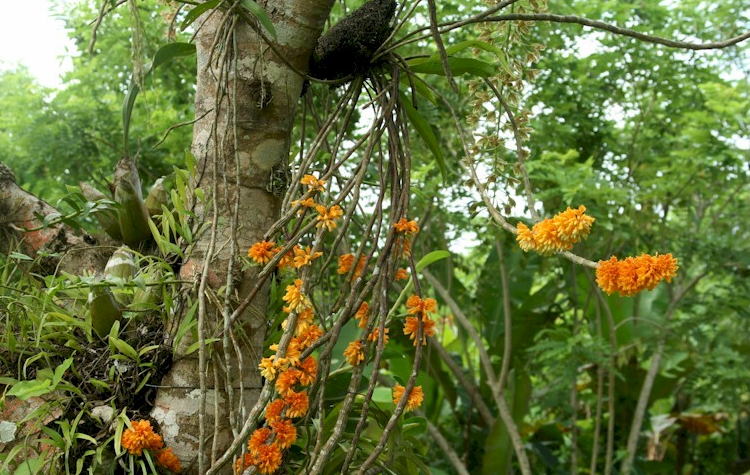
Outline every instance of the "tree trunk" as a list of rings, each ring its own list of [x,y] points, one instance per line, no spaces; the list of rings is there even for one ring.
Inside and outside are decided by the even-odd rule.
[[[201,236],[181,269],[181,276],[187,280],[205,281],[218,297],[200,306],[197,315],[203,315],[203,338],[210,338],[223,326],[227,312],[224,308],[226,285],[230,290],[230,310],[246,297],[257,282],[257,268],[242,272],[239,256],[258,240],[279,216],[280,195],[269,183],[287,163],[297,104],[304,79],[286,64],[307,72],[308,61],[334,0],[289,0],[281,2],[268,2],[265,7],[278,33],[275,47],[285,61],[272,51],[257,32],[238,17],[231,18],[219,11],[203,16],[195,23],[200,30],[197,36],[198,78],[196,96],[196,119],[192,149],[198,163],[196,176],[192,185],[211,197],[207,205],[196,199],[195,214],[215,226]],[[182,461],[184,474],[205,473],[212,460],[224,452],[234,437],[233,430],[243,424],[242,408],[248,411],[257,398],[262,384],[257,366],[264,349],[268,295],[267,288],[260,292],[239,318],[240,330],[235,327],[237,347],[231,342],[218,342],[207,349],[220,364],[207,364],[201,392],[200,351],[184,356],[189,341],[180,345],[176,363],[163,381],[152,414],[160,424],[165,441]],[[201,394],[205,395],[204,444],[200,444]],[[200,449],[205,458],[199,467]],[[235,36],[226,33],[232,27]]]

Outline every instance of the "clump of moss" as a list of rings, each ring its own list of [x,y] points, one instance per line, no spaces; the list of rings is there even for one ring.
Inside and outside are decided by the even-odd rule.
[[[318,41],[311,59],[309,74],[314,78],[330,80],[335,80],[364,74],[371,69],[373,55],[389,36],[392,30],[391,24],[395,14],[396,6],[396,0],[370,0],[361,7],[345,17],[325,33]]]

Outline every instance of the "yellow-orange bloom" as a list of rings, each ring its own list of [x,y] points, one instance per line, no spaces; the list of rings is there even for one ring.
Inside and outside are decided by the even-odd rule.
[[[150,421],[146,420],[138,420],[136,421],[131,421],[131,428],[127,428],[122,434],[121,443],[122,447],[126,449],[131,454],[141,456],[144,449],[156,451],[163,448],[164,444],[161,436],[153,431]]]
[[[298,335],[297,339],[300,350],[303,350],[307,348],[317,341],[324,333],[317,325],[311,324],[302,332]]]
[[[409,395],[407,403],[405,407],[405,412],[413,411],[421,406],[423,399],[423,394],[421,386],[415,386]],[[393,389],[393,400],[394,404],[398,404],[404,396],[405,391],[405,387],[398,384],[396,384]]]
[[[661,255],[657,254],[653,256],[644,254],[637,257],[629,257],[620,261],[615,255],[606,261],[600,261],[596,272],[598,284],[608,295],[618,291],[621,296],[632,296],[643,290],[653,290],[663,279],[671,283],[671,278],[675,276],[678,269],[678,261],[669,254]]]
[[[172,448],[168,448],[156,453],[156,458],[158,463],[162,466],[171,471],[175,473],[180,473],[181,469],[181,464],[179,460],[176,455],[172,452]]]
[[[294,284],[286,286],[286,294],[281,298],[288,303],[288,306],[284,307],[284,311],[300,311],[306,308],[311,307],[311,303],[308,297],[302,293],[301,289],[302,283],[302,279],[295,279]]]
[[[359,319],[359,325],[358,323],[359,328],[366,328],[369,317],[369,305],[365,300],[363,302],[358,310],[355,314],[355,319]]]
[[[273,422],[281,418],[281,414],[285,406],[285,403],[283,399],[275,399],[266,406],[265,417],[266,421]]]
[[[300,372],[295,369],[290,368],[284,371],[280,374],[276,380],[275,386],[278,393],[283,396],[287,394],[292,391],[295,384],[299,381],[300,377]]]
[[[263,445],[258,448],[258,452],[255,455],[255,463],[260,473],[265,474],[270,474],[276,471],[280,467],[282,455],[278,445],[274,443],[267,445]]]
[[[275,248],[275,243],[271,241],[264,241],[266,240],[255,243],[248,251],[248,257],[252,258],[256,263],[265,264],[269,262],[274,256],[278,252],[278,248]]]
[[[375,328],[368,336],[368,340],[370,341],[377,342],[379,338],[380,331],[379,328]],[[389,339],[389,328],[386,327],[384,330],[384,335],[383,337],[384,345],[388,343]]]
[[[321,256],[324,253],[320,252],[311,253],[310,247],[309,246],[304,249],[300,247],[295,247],[294,252],[294,267],[298,269],[311,264],[313,260]]]
[[[324,227],[331,231],[337,227],[336,220],[343,216],[343,210],[338,205],[334,205],[327,209],[324,205],[319,205],[315,208],[318,214],[316,227],[320,228]]]
[[[409,336],[410,340],[414,340],[414,346],[417,346],[417,339],[418,325],[419,321],[417,317],[406,317],[404,327],[404,334]],[[423,335],[422,344],[426,343],[426,338],[429,336],[434,336],[435,332],[435,323],[427,314],[423,314],[422,320],[423,324]]]
[[[284,255],[279,261],[277,265],[277,269],[283,270],[289,267],[294,267],[294,250],[300,246],[296,245],[293,249],[284,254]],[[279,247],[278,251],[279,253],[281,249]]]
[[[522,222],[517,223],[517,241],[522,250],[526,251],[533,250],[541,254],[550,254],[572,249],[574,244],[588,237],[595,218],[585,215],[586,208],[582,205],[577,209],[568,208],[563,212],[559,213],[552,218],[536,223],[531,230]]]
[[[262,358],[258,368],[261,370],[261,375],[266,379],[270,381],[275,379],[277,366],[275,362],[275,356]]]
[[[419,231],[419,227],[415,220],[409,221],[402,217],[398,222],[394,224],[394,228],[399,232],[407,234],[417,234]]]
[[[248,468],[252,465],[255,465],[255,460],[252,454],[248,453],[245,453],[243,459],[238,459],[235,465],[235,473],[240,474],[244,472]]]
[[[361,348],[361,344],[360,340],[356,340],[349,343],[348,347],[345,349],[344,354],[346,360],[350,365],[355,366],[364,361],[365,358],[364,353]]]
[[[346,254],[341,256],[340,255],[338,262],[339,266],[337,270],[338,274],[345,274],[349,272],[354,262],[354,256],[351,254]],[[366,257],[363,255],[361,255],[352,276],[352,280],[353,280],[359,277],[361,273],[365,263]]]
[[[400,237],[396,240],[395,247],[395,254],[403,258],[407,258],[411,256],[411,242],[409,238],[405,237]]]
[[[293,337],[288,344],[284,357],[276,356],[276,368],[290,364],[293,366],[299,365],[299,359],[302,351],[298,339]],[[278,353],[279,346],[276,342],[268,348]]]
[[[297,438],[297,431],[291,420],[287,419],[276,421],[270,424],[275,434],[275,441],[281,449],[288,448]]]
[[[406,305],[408,310],[407,311],[410,315],[414,315],[420,313],[425,314],[430,313],[434,313],[437,308],[437,303],[435,299],[429,298],[423,300],[417,295],[411,295],[407,300]]]
[[[301,204],[302,207],[314,208],[318,205],[317,204],[312,197],[302,200],[294,200],[291,202],[292,206],[296,206],[297,204]],[[300,216],[303,213],[301,209],[299,212]]]
[[[317,362],[313,356],[309,356],[300,364],[298,368],[300,373],[299,378],[299,383],[304,386],[308,386],[313,383],[317,375]]]
[[[248,442],[248,451],[254,455],[257,455],[260,448],[266,444],[270,438],[271,434],[271,429],[266,427],[255,429]]]
[[[306,174],[299,182],[304,185],[308,185],[310,190],[316,192],[320,191],[324,191],[325,181],[317,179],[314,175]]]
[[[299,392],[291,392],[285,396],[284,400],[288,407],[285,415],[290,418],[296,418],[304,416],[307,412],[309,405],[309,401],[307,393],[304,390]]]
[[[404,280],[408,279],[408,274],[406,270],[407,269],[399,268],[396,273],[395,276],[395,280],[397,281]]]

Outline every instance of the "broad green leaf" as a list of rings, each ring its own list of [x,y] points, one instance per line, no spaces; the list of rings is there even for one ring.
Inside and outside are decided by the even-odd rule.
[[[417,272],[421,272],[423,270],[428,266],[433,263],[440,260],[450,257],[450,252],[443,250],[439,250],[437,251],[433,251],[422,257],[416,265]]]
[[[187,13],[185,17],[180,26],[180,30],[184,31],[187,27],[191,25],[200,15],[209,9],[214,8],[224,0],[209,0],[204,3],[197,5]]]
[[[8,390],[7,395],[16,397],[21,400],[25,400],[32,397],[37,397],[49,393],[51,390],[51,381],[47,379],[42,381],[36,380],[18,382]]]
[[[192,55],[196,53],[196,49],[195,44],[179,42],[175,42],[163,46],[156,52],[152,61],[145,69],[144,79],[150,75],[157,67],[173,59]],[[129,136],[129,129],[132,112],[136,98],[140,90],[140,88],[134,78],[131,82],[131,86],[126,95],[123,106],[123,151],[127,153],[127,147]]]
[[[264,9],[253,0],[242,0],[242,6],[250,12],[263,26],[268,32],[271,36],[272,39],[277,40],[277,34],[274,26]]]
[[[447,170],[444,157],[441,150],[437,139],[430,125],[424,117],[414,107],[405,95],[401,92],[401,100],[408,119],[412,124],[417,132],[429,148],[436,160],[444,182],[447,182]]]

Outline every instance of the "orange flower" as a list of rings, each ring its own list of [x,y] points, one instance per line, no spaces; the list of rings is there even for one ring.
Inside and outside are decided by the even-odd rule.
[[[361,348],[361,340],[356,340],[351,342],[350,342],[348,346],[344,352],[345,359],[350,365],[355,366],[364,361],[365,357],[363,352]]]
[[[131,454],[141,456],[144,449],[153,450],[155,451],[163,448],[163,441],[161,436],[153,431],[150,421],[146,420],[139,420],[137,421],[131,421],[131,428],[128,428],[122,433],[121,444]]]
[[[314,311],[312,307],[308,307],[299,311],[297,318],[296,326],[295,331],[295,335],[298,336],[304,333],[312,323],[314,318]],[[286,330],[288,323],[288,319],[285,319],[282,323],[282,328]]]
[[[172,453],[172,448],[166,448],[156,454],[156,458],[158,463],[167,469],[175,473],[180,473],[181,469],[181,464],[179,460],[173,452]]]
[[[275,421],[281,418],[281,414],[285,406],[284,399],[276,399],[270,403],[266,406],[265,417],[266,421],[271,422]]]
[[[302,280],[300,279],[295,279],[294,284],[286,286],[286,294],[281,298],[290,305],[284,307],[284,311],[290,312],[295,311],[300,311],[311,306],[309,298],[301,292]]]
[[[295,247],[294,252],[294,262],[293,266],[298,269],[311,264],[313,260],[319,257],[324,253],[320,252],[316,252],[312,254],[309,246],[304,249],[300,247]]]
[[[252,258],[256,263],[265,264],[269,262],[275,255],[278,251],[278,248],[275,248],[275,243],[271,241],[264,241],[266,240],[255,243],[249,250],[248,253],[248,257]]]
[[[324,227],[331,231],[337,227],[336,220],[343,216],[343,211],[338,205],[334,205],[327,209],[324,205],[319,205],[315,208],[319,215],[317,218],[318,223],[317,223],[316,227],[320,228]]]
[[[307,393],[304,390],[299,392],[291,392],[285,396],[284,400],[288,407],[286,412],[286,416],[292,418],[296,418],[304,416],[307,412],[309,405],[309,401]]]
[[[423,394],[421,386],[415,386],[412,390],[408,397],[407,403],[405,407],[406,412],[412,411],[420,407],[423,400]],[[401,399],[404,397],[405,387],[400,385],[401,384],[396,384],[393,389],[393,400],[394,404],[398,404]]]
[[[313,356],[309,356],[300,364],[299,369],[299,383],[304,386],[308,386],[313,383],[317,375],[317,362]]]
[[[582,205],[576,210],[569,207],[563,212],[552,218],[552,222],[557,234],[562,241],[570,242],[574,243],[587,238],[590,232],[593,223],[595,218],[585,215],[586,207]]]
[[[340,255],[338,262],[339,266],[337,270],[338,274],[345,274],[349,272],[354,262],[354,256],[351,254],[346,254],[341,256]],[[360,255],[360,257],[354,272],[352,276],[352,281],[360,276],[365,263],[366,258],[364,255]]]
[[[235,466],[235,473],[240,474],[252,465],[255,465],[255,461],[251,453],[245,453],[243,459],[238,459]]]
[[[276,367],[283,366],[290,364],[295,366],[299,363],[299,359],[301,354],[301,350],[299,342],[297,338],[292,338],[287,346],[284,358],[276,356]],[[279,345],[275,343],[268,347],[273,351],[278,352]]]
[[[287,419],[283,419],[270,424],[275,434],[275,441],[281,449],[288,448],[297,438],[297,431],[291,420]]]
[[[302,207],[315,208],[317,205],[313,198],[311,197],[303,200],[295,200],[291,202],[292,206],[296,206],[297,204],[301,204]],[[300,210],[298,214],[302,214],[302,210]]]
[[[671,254],[661,255],[657,254],[653,256],[644,254],[637,257],[628,257],[620,262],[614,255],[608,261],[600,261],[596,272],[598,285],[609,295],[617,291],[622,296],[632,296],[643,290],[653,290],[663,279],[671,283],[671,278],[675,276],[678,269],[678,261]]]
[[[323,335],[323,331],[315,324],[310,324],[302,333],[301,332],[297,338],[299,345],[300,350],[306,349],[314,343]]]
[[[354,261],[354,256],[351,254],[345,254],[340,256],[338,260],[338,264],[339,266],[337,272],[340,274],[344,274],[348,273],[352,266]]]
[[[407,234],[411,234],[413,235],[419,233],[419,227],[415,220],[409,221],[404,218],[401,218],[398,222],[394,224],[394,228],[399,232]]]
[[[294,250],[300,246],[296,245],[293,249],[284,254],[284,255],[279,261],[277,265],[277,269],[283,270],[289,267],[294,267]],[[281,249],[278,249],[279,253]]]
[[[260,448],[265,445],[268,441],[271,435],[271,429],[266,427],[255,429],[248,442],[248,449],[250,453],[257,456]]]
[[[294,385],[299,381],[300,377],[300,372],[294,369],[287,369],[280,374],[276,380],[275,386],[278,393],[282,396],[291,392]]]
[[[375,328],[368,336],[368,340],[370,341],[377,342],[379,338],[379,334],[380,334],[379,328]],[[384,345],[388,343],[389,339],[388,332],[389,334],[389,328],[385,328],[384,331],[384,335],[383,339],[384,341]]]
[[[541,254],[550,254],[572,249],[574,244],[587,238],[595,218],[585,215],[586,208],[582,205],[577,209],[569,208],[550,219],[546,219],[537,223],[530,229],[520,221],[517,225],[517,240],[523,251],[533,250]]]
[[[270,474],[276,471],[279,467],[281,463],[281,450],[277,444],[273,443],[273,444],[260,446],[255,460],[258,470],[263,474]]]
[[[359,325],[358,323],[359,328],[366,328],[369,316],[369,306],[367,302],[363,300],[363,302],[358,310],[355,314],[355,319],[359,319]]]
[[[325,181],[317,179],[314,175],[306,174],[299,182],[304,185],[308,185],[310,191],[318,192],[319,191],[324,191]]]
[[[404,280],[408,279],[408,274],[406,270],[407,269],[399,268],[396,273],[395,276],[395,280],[397,281]]]
[[[414,346],[417,346],[418,318],[416,317],[405,317],[404,334],[409,336],[414,342]],[[422,344],[426,343],[426,338],[429,336],[434,336],[435,332],[435,322],[430,317],[423,313],[422,321],[423,323],[423,335]]]
[[[408,313],[412,315],[420,313],[425,314],[430,313],[434,313],[437,308],[437,303],[435,299],[429,298],[423,300],[417,295],[411,295],[407,300],[406,305],[408,309]]]
[[[274,380],[276,376],[276,372],[277,366],[275,362],[275,356],[262,358],[258,368],[261,370],[261,375],[266,379],[270,381]]]

